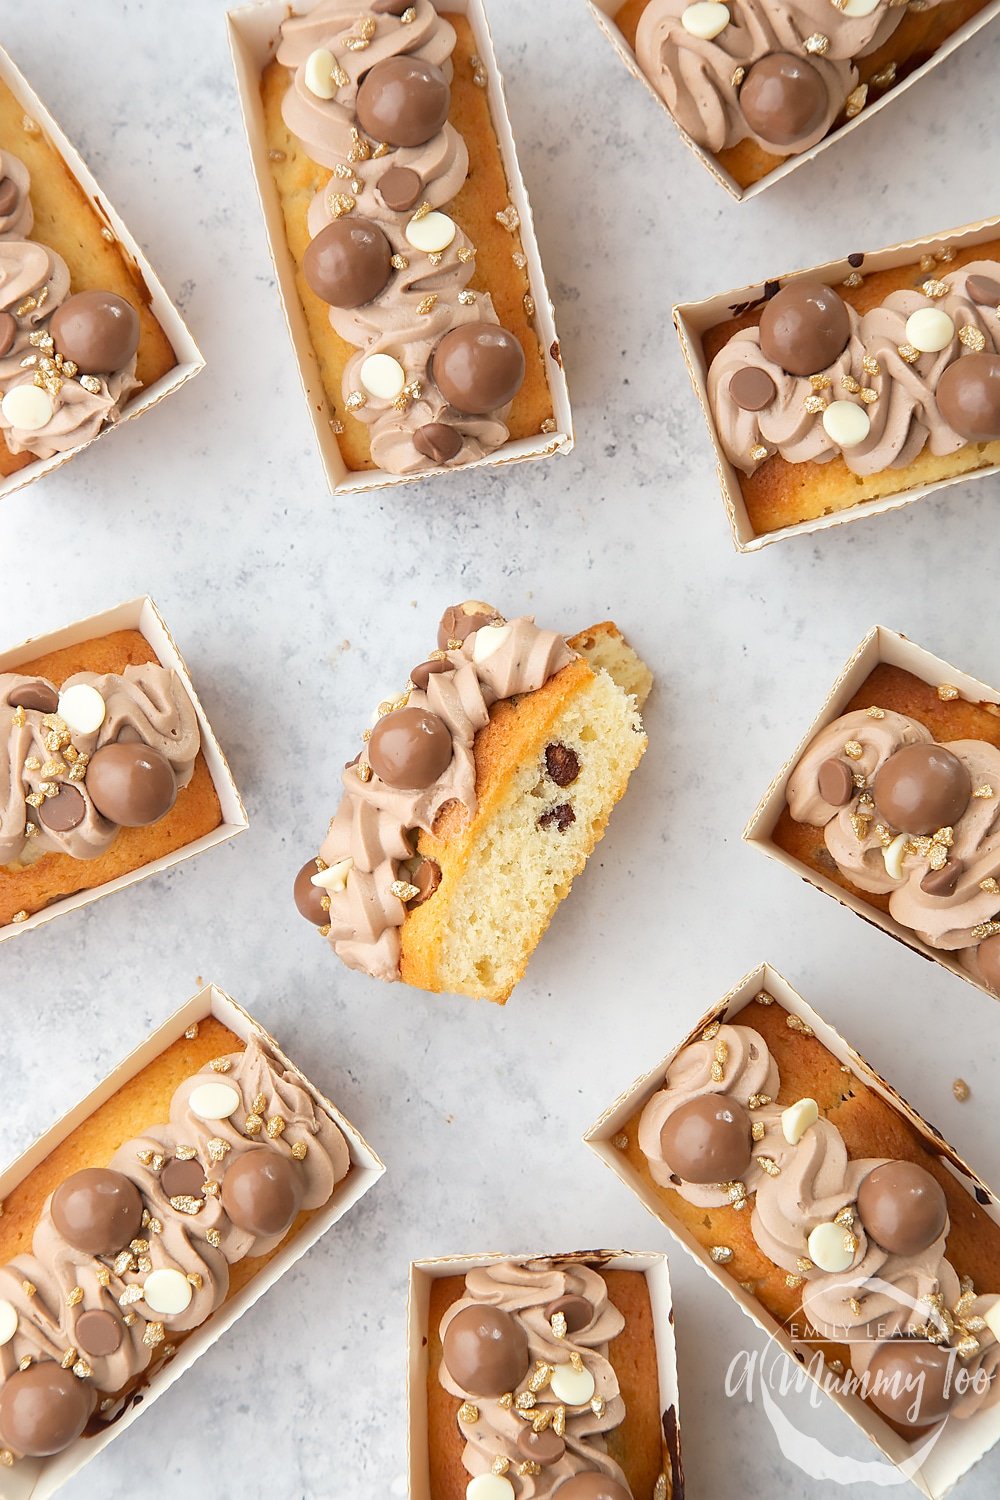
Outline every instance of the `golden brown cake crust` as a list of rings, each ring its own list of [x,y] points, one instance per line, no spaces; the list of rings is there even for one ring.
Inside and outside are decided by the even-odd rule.
[[[754,532],[760,534],[850,508],[867,500],[904,492],[916,487],[1000,462],[1000,441],[967,445],[951,455],[935,456],[926,447],[912,463],[902,468],[888,468],[866,478],[852,474],[841,456],[824,463],[810,461],[791,464],[776,454],[762,463],[752,475],[738,474],[740,488]],[[866,274],[861,287],[838,286],[837,293],[861,315],[882,302],[891,292],[913,288],[930,275],[916,261],[895,268]],[[707,366],[736,331],[759,324],[761,308],[716,324],[701,337]],[[1000,258],[1000,238],[974,246],[954,247],[956,257],[941,269],[943,275],[974,261]]]
[[[103,288],[123,296],[138,310],[141,326],[136,375],[146,389],[177,365],[177,358],[167,336],[150,309],[150,292],[141,273],[122,244],[106,240],[102,233],[103,223],[65,162],[40,129],[28,133],[24,128],[24,110],[7,85],[0,81],[0,147],[21,159],[31,174],[30,196],[36,220],[30,237],[49,246],[65,259],[71,275],[71,292]],[[0,433],[0,475],[7,476],[36,461],[32,453],[11,454]],[[135,400],[141,389],[128,399]]]
[[[506,422],[511,440],[539,434],[543,422],[553,416],[552,400],[537,334],[525,311],[524,298],[529,291],[528,273],[515,267],[511,255],[522,248],[520,234],[507,231],[494,217],[510,203],[509,188],[489,109],[488,90],[475,86],[470,59],[476,52],[471,26],[466,16],[441,10],[441,14],[457,31],[449,120],[466,141],[470,160],[469,177],[446,211],[468,235],[476,249],[476,270],[469,287],[491,296],[500,324],[518,336],[526,356],[526,375]],[[261,85],[268,148],[285,155],[270,164],[282,206],[288,244],[296,266],[296,285],[318,361],[331,418],[345,424],[337,440],[349,471],[375,469],[370,454],[369,429],[346,412],[342,391],[343,370],[357,350],[338,335],[330,324],[328,306],[308,287],[300,268],[309,240],[306,218],[311,200],[330,178],[330,171],[314,163],[284,125],[280,105],[288,86],[289,70],[275,61],[263,73]]]
[[[980,739],[1000,748],[1000,708],[996,705],[970,702],[960,697],[951,701],[941,701],[934,686],[898,667],[883,663],[877,666],[842,710],[844,714],[874,705],[915,718],[924,724],[938,742],[966,739]],[[794,859],[836,884],[862,902],[886,914],[889,908],[889,895],[862,891],[853,885],[836,864],[826,846],[823,828],[795,822],[785,805],[772,835],[773,842]]]
[[[659,1390],[651,1300],[644,1273],[614,1268],[599,1271],[607,1285],[609,1298],[625,1319],[625,1329],[609,1346],[609,1358],[617,1376],[627,1414],[621,1426],[608,1434],[608,1452],[626,1473],[634,1500],[652,1500],[656,1480],[665,1467],[658,1396]],[[446,1309],[466,1294],[464,1274],[435,1279],[431,1284],[428,1320],[428,1440],[431,1500],[464,1500],[470,1476],[462,1463],[464,1443],[456,1420],[461,1401],[443,1388],[437,1375],[443,1358],[439,1327]]]
[[[183,847],[219,827],[223,820],[221,806],[203,752],[199,750],[190,784],[179,791],[172,810],[155,824],[145,828],[123,828],[107,850],[92,860],[78,860],[61,853],[47,853],[25,867],[0,866],[0,926],[9,923],[17,912],[33,913],[66,896],[101,885]],[[122,673],[125,667],[158,660],[150,644],[138,630],[122,630],[44,654],[18,665],[18,673],[45,676],[57,686],[78,671]]]

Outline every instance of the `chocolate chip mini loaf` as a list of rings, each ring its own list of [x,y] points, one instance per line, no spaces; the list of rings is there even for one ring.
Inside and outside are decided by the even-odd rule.
[[[660,1424],[656,1353],[649,1291],[642,1272],[592,1266],[582,1257],[495,1262],[467,1274],[437,1279],[431,1287],[427,1394],[431,1497],[438,1500],[652,1500],[671,1500],[680,1456],[666,1454]]]
[[[867,274],[855,269],[838,289],[806,275],[769,286],[767,299],[703,334],[708,400],[720,448],[740,474],[739,485],[754,532],[764,533],[1000,463],[1000,241],[974,246],[943,248],[912,264]]]
[[[412,671],[401,698],[381,704],[363,749],[343,772],[344,797],[317,858],[307,861],[295,880],[295,900],[302,914],[318,926],[341,960],[378,978],[503,1002],[508,998],[556,909],[597,842],[647,745],[639,711],[652,685],[651,675],[614,626],[606,622],[567,641],[524,617],[507,622],[489,605],[472,600],[447,610],[439,630],[439,649]]]
[[[48,653],[0,675],[0,924],[20,921],[67,895],[95,888],[188,844],[221,825],[222,809],[204,756],[196,711],[175,671],[159,664],[148,641],[138,630],[122,630]]]
[[[301,16],[292,15],[282,25],[276,61],[266,70],[262,85],[268,144],[302,301],[342,455],[349,469],[406,474],[473,461],[515,438],[556,430],[520,237],[488,101],[489,80],[466,15],[440,14],[430,0],[321,1]]]
[[[15,1466],[62,1452],[84,1433],[95,1433],[124,1413],[187,1337],[238,1292],[331,1196],[351,1168],[347,1144],[338,1126],[317,1104],[300,1079],[272,1055],[260,1034],[245,1043],[214,1017],[207,1017],[150,1062],[35,1167],[7,1197],[0,1223],[0,1464]]]

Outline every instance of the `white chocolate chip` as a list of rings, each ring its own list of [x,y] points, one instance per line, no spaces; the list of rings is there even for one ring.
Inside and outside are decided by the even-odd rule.
[[[586,1406],[595,1394],[596,1384],[592,1373],[586,1368],[578,1370],[571,1364],[558,1364],[554,1369],[550,1384],[551,1391],[558,1401],[569,1406]]]
[[[311,883],[315,886],[330,892],[343,892],[346,887],[348,875],[353,868],[354,862],[351,857],[346,857],[311,876]]]
[[[506,1477],[490,1473],[483,1473],[473,1478],[468,1484],[466,1490],[466,1500],[514,1500],[515,1492],[512,1484]]]
[[[1000,1342],[1000,1298],[997,1298],[983,1315],[987,1326],[997,1341]]]
[[[12,1304],[5,1300],[0,1300],[0,1346],[7,1344],[13,1338],[18,1326],[18,1313]]]
[[[474,633],[472,644],[472,656],[474,664],[482,664],[502,648],[512,633],[512,627],[508,624],[496,626],[484,626]]]
[[[714,0],[697,0],[685,8],[681,16],[682,25],[688,33],[702,40],[711,40],[720,34],[729,24],[731,17],[727,6]]]
[[[805,1097],[784,1109],[781,1116],[781,1127],[785,1140],[792,1145],[798,1145],[804,1135],[817,1122],[819,1115],[818,1104],[813,1098]]]
[[[908,318],[905,327],[905,341],[924,354],[939,352],[948,346],[955,334],[955,325],[952,319],[943,309],[935,307],[925,307],[917,310]]]
[[[404,369],[394,357],[384,354],[374,354],[365,359],[361,365],[359,375],[361,383],[371,395],[384,400],[393,401],[401,394],[406,382]]]
[[[906,835],[901,833],[887,846],[883,850],[883,855],[886,872],[893,879],[901,879],[903,875],[903,861],[908,840]]]
[[[229,1118],[241,1104],[240,1093],[230,1085],[219,1082],[210,1082],[197,1086],[189,1096],[188,1103],[189,1107],[198,1118],[205,1120],[217,1120]]]
[[[832,1273],[843,1272],[851,1267],[856,1252],[848,1231],[842,1224],[826,1222],[818,1225],[811,1231],[807,1243],[809,1257],[818,1269]]]
[[[843,15],[853,18],[862,18],[871,15],[877,8],[882,0],[844,0],[840,8]]]
[[[414,217],[407,224],[404,232],[408,243],[415,249],[429,253],[441,253],[451,245],[457,233],[457,226],[449,216],[440,212],[433,211],[420,218]]]
[[[833,442],[842,449],[848,449],[858,445],[868,437],[871,425],[869,417],[863,407],[846,400],[834,400],[826,407],[822,418],[824,429]]]
[[[77,683],[66,688],[59,694],[57,711],[71,732],[82,735],[95,733],[103,724],[106,714],[105,700],[95,688],[85,683]]]
[[[335,59],[331,51],[325,48],[318,48],[311,53],[305,62],[304,77],[305,85],[314,96],[324,100],[332,100],[338,91],[333,79]]]
[[[54,412],[54,404],[49,394],[43,389],[32,384],[22,384],[11,389],[3,398],[0,408],[5,419],[13,428],[25,431],[37,431],[48,423]]]
[[[163,1268],[152,1271],[147,1277],[143,1287],[143,1299],[151,1311],[168,1316],[183,1313],[191,1303],[193,1292],[192,1286],[185,1275],[173,1268]]]

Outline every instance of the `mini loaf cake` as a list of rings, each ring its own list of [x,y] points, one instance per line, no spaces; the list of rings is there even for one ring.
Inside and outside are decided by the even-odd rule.
[[[1000,719],[995,706],[966,702],[949,683],[935,688],[900,669],[881,665],[854,697],[866,706],[854,706],[818,732],[793,769],[786,788],[787,809],[773,835],[777,845],[891,917],[930,947],[953,955],[972,976],[1000,996]]]
[[[295,1075],[272,1057],[257,1034],[245,1044],[213,1017],[194,1025],[81,1125],[13,1190],[0,1224],[0,1350],[0,1464],[51,1456],[121,1415],[194,1328],[202,1326],[331,1195],[351,1165],[344,1136]]]
[[[273,172],[284,212],[289,245],[299,270],[298,285],[342,454],[349,470],[376,468],[398,475],[465,463],[495,451],[509,439],[555,429],[518,226],[488,105],[488,78],[465,15],[440,16],[430,0],[322,1],[307,13],[284,21],[276,60],[264,74],[263,94]]]
[[[66,895],[96,887],[194,841],[222,823],[221,807],[200,747],[200,731],[194,708],[176,672],[159,664],[148,641],[138,631],[125,630],[59,650],[0,674],[0,925],[21,920]]]
[[[343,773],[344,796],[316,859],[307,860],[295,880],[295,902],[347,965],[386,980],[502,1002],[507,999],[557,907],[597,842],[647,745],[639,713],[653,679],[613,625],[607,622],[568,641],[523,617],[507,622],[488,604],[469,600],[446,611],[439,629],[439,648],[413,670],[401,697],[381,703],[363,748]]]
[[[627,0],[615,16],[616,23],[635,52],[639,66],[687,136],[714,157],[739,186],[746,187],[768,175],[785,160],[810,149],[835,128],[858,115],[929,58],[950,35],[984,7],[985,0],[845,0],[800,0],[790,5],[771,0],[694,0]]]
[[[739,1024],[712,1023],[676,1054],[667,1071],[665,1088],[654,1095],[627,1128],[629,1156],[653,1185],[665,1208],[723,1269],[790,1331],[801,1353],[820,1350],[836,1389],[867,1399],[904,1436],[948,1418],[967,1419],[1000,1399],[1000,1298],[994,1293],[1000,1229],[944,1163],[949,1151],[927,1127],[921,1132],[895,1107],[858,1078],[816,1039],[809,1024],[762,993],[739,1013]]]
[[[708,398],[720,447],[741,475],[740,486],[754,531],[766,532],[1000,462],[1000,243],[942,249],[914,264],[866,275],[855,269],[838,289],[806,276],[768,287],[768,299],[711,330],[704,336]]]
[[[172,347],[148,306],[150,296],[138,270],[83,193],[62,158],[4,84],[0,83],[0,475],[8,475],[37,459],[45,459],[80,446],[117,418],[135,391],[160,379],[177,363]]]
[[[603,1270],[579,1257],[493,1264],[432,1282],[429,1324],[428,1415],[431,1496],[436,1500],[649,1500],[671,1500],[680,1474],[679,1449],[667,1454],[664,1441],[672,1413],[665,1414],[662,1435],[652,1311],[645,1278],[639,1271]]]

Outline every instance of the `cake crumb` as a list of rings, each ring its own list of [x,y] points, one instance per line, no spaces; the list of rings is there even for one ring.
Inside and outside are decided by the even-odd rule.
[[[971,1091],[969,1085],[964,1079],[959,1077],[954,1080],[952,1088],[955,1099],[960,1102],[964,1102],[969,1099]]]

